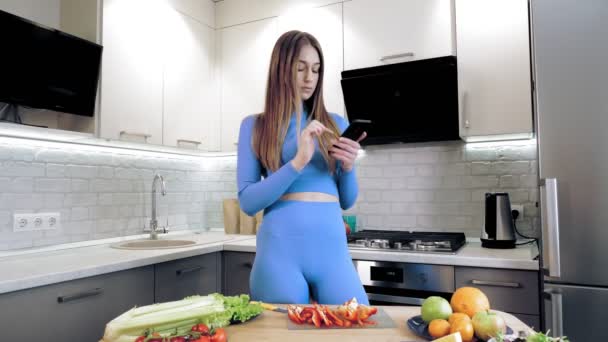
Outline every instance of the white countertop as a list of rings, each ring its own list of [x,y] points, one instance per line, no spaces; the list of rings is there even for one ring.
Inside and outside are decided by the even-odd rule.
[[[399,252],[368,250],[351,249],[350,252],[353,259],[376,261],[386,261],[416,263],[448,265],[510,269],[529,270],[539,270],[539,261],[534,259],[538,254],[537,248],[532,244],[518,247],[514,249],[494,249],[482,248],[480,241],[471,240],[455,254],[424,253],[422,252]],[[251,252],[256,252],[256,241],[254,237],[237,241],[229,241],[224,244],[224,250],[230,251]]]
[[[195,240],[197,244],[193,246],[169,249],[143,250],[130,250],[110,248],[111,244],[127,239],[121,238],[95,244],[88,242],[77,244],[69,244],[67,248],[59,246],[24,251],[2,252],[0,256],[0,293],[4,293],[123,270],[224,250],[247,252],[255,252],[255,235],[229,235],[219,231],[207,231],[202,233],[182,232],[177,236],[173,234],[162,238],[169,238]],[[351,254],[354,259],[452,265],[529,270],[539,270],[538,260],[532,260],[537,253],[529,246],[508,250],[494,250],[482,248],[478,242],[469,242],[457,254],[447,255],[420,253],[407,253],[376,251],[351,250]],[[128,239],[144,238],[144,235],[129,237]]]

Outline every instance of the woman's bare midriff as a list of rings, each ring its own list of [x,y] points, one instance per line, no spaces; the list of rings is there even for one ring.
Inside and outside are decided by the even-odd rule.
[[[318,192],[298,192],[296,193],[289,193],[284,195],[279,199],[284,200],[293,200],[297,201],[316,202],[338,202],[338,197],[329,194]]]

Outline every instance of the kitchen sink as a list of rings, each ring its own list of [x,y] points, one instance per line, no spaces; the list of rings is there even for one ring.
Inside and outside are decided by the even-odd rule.
[[[188,240],[164,240],[166,239],[154,240],[148,239],[146,240],[140,240],[123,242],[112,245],[110,247],[121,249],[143,250],[154,249],[164,249],[186,247],[192,246],[198,243],[196,241]]]

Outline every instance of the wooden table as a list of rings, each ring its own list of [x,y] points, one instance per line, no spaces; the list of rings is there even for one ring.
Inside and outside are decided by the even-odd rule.
[[[282,341],[295,342],[299,341],[328,342],[364,342],[377,341],[396,342],[425,341],[412,333],[406,325],[407,319],[420,314],[420,307],[412,306],[381,306],[394,321],[397,327],[390,329],[330,329],[308,330],[287,330],[287,315],[282,313],[266,311],[260,316],[249,322],[238,325],[232,325],[226,328],[228,342],[261,341],[277,342]],[[523,322],[508,313],[498,312],[505,320],[508,326],[517,331],[530,329]]]

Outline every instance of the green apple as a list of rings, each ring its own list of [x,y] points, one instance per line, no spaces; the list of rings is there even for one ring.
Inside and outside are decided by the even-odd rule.
[[[483,340],[487,340],[498,335],[498,333],[506,334],[506,324],[503,318],[495,313],[488,311],[481,311],[476,313],[473,317],[472,322],[476,336]]]
[[[424,300],[421,309],[421,315],[423,320],[428,323],[435,319],[443,319],[447,320],[452,313],[452,309],[449,302],[445,299],[441,297],[437,296],[430,296]]]

